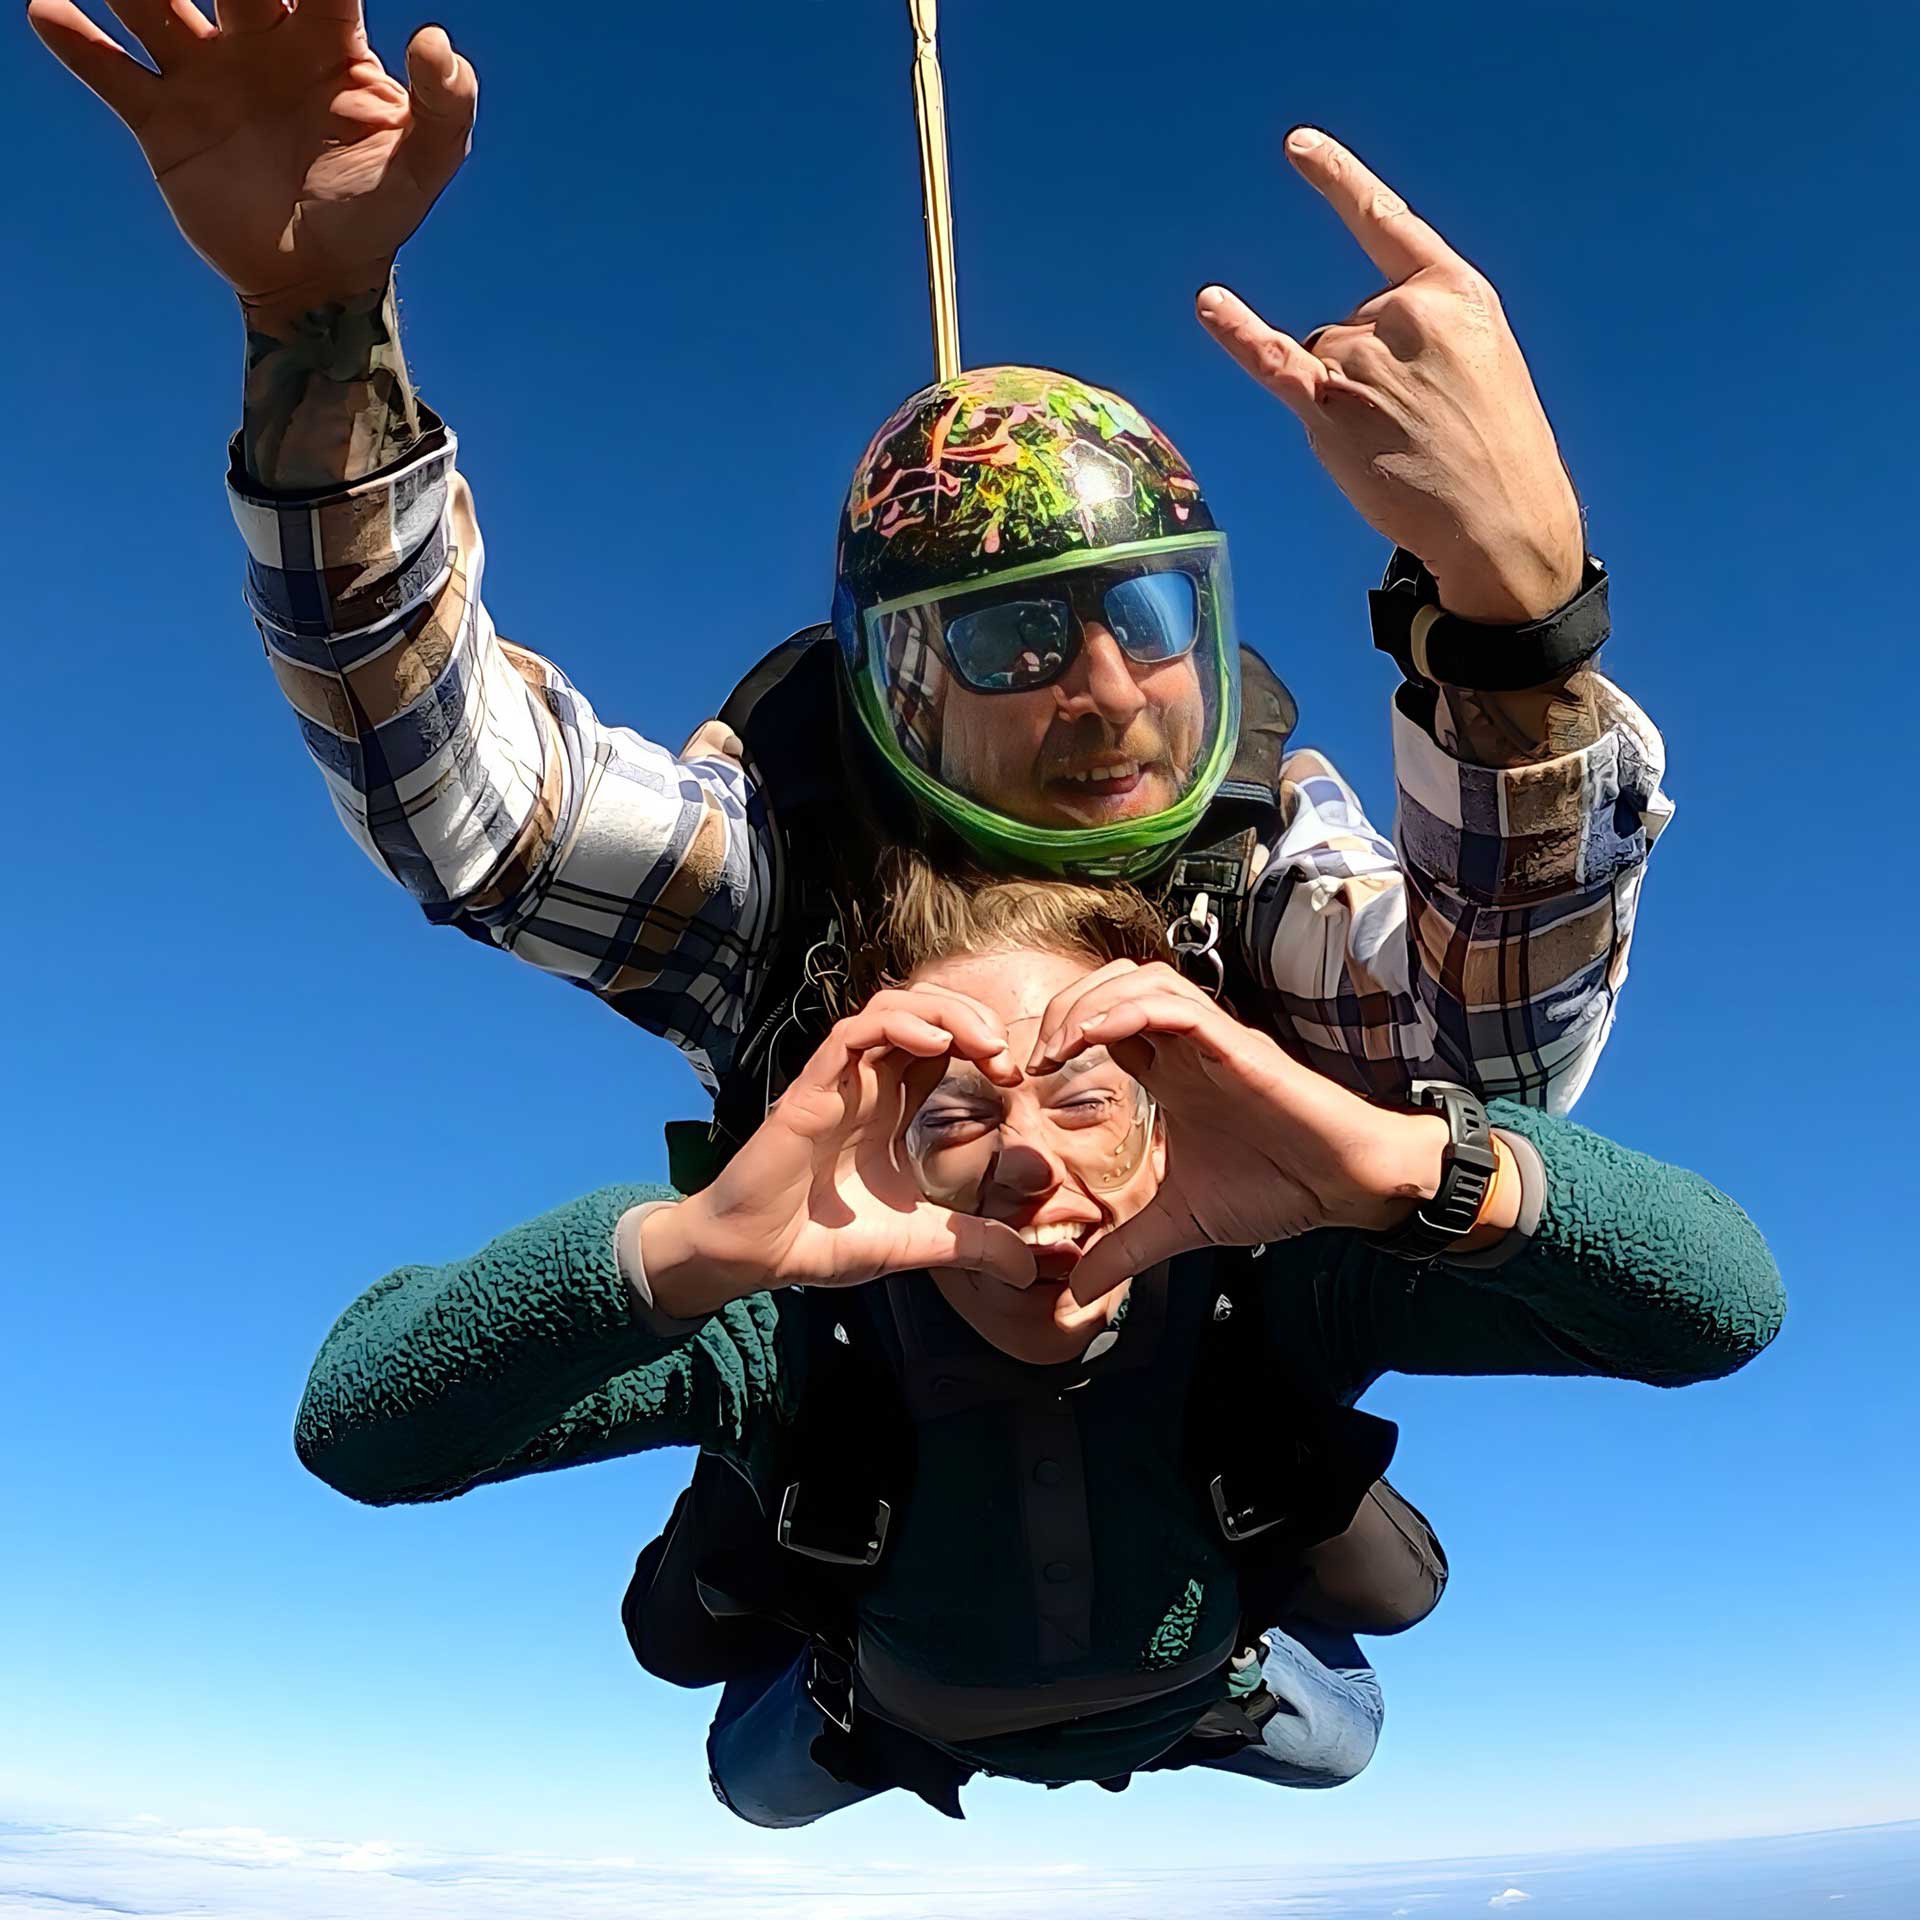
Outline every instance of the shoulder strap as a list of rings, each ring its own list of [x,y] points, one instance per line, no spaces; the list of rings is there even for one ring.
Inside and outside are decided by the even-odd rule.
[[[819,626],[797,633],[757,664],[724,703],[720,717],[740,738],[761,803],[767,808],[777,857],[778,933],[743,1023],[742,1038],[717,1093],[706,1159],[710,1166],[723,1162],[758,1126],[769,1098],[781,1091],[787,1036],[797,1025],[810,1045],[814,1023],[805,1018],[810,956],[832,938],[835,867],[867,819],[856,757],[835,749],[841,718],[835,643],[830,628]]]
[[[912,1486],[913,1434],[898,1389],[880,1355],[858,1289],[804,1291],[805,1369],[793,1427],[784,1452],[785,1473],[772,1484],[759,1524],[743,1533],[736,1529],[698,1568],[699,1578],[729,1614],[769,1618],[817,1640],[845,1658],[853,1651],[854,1595],[873,1578]]]
[[[1242,710],[1237,750],[1221,792],[1254,794],[1265,804],[1277,801],[1286,749],[1297,720],[1297,706],[1289,689],[1261,655],[1246,645],[1241,646]]]
[[[841,757],[829,747],[837,721],[835,645],[830,628],[818,625],[795,634],[756,665],[723,704],[719,718],[741,739],[758,791],[771,816],[785,862],[783,907],[798,903],[803,910],[821,908],[828,889],[832,836],[822,831],[830,807],[844,814],[849,802],[847,773]]]
[[[1297,1569],[1298,1554],[1350,1527],[1366,1492],[1387,1471],[1399,1433],[1391,1421],[1305,1393],[1292,1381],[1278,1391],[1265,1328],[1265,1274],[1257,1256],[1235,1251],[1217,1257],[1214,1314],[1203,1332],[1186,1422],[1189,1473],[1211,1518],[1244,1573]]]
[[[786,1552],[830,1569],[840,1586],[863,1584],[884,1557],[891,1530],[910,1493],[914,1466],[914,1432],[899,1386],[881,1353],[862,1288],[815,1291],[807,1298],[807,1364],[792,1447],[793,1465],[775,1516],[775,1539]]]

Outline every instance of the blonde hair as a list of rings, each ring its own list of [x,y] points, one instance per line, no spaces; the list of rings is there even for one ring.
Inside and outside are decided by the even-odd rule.
[[[1162,915],[1138,890],[1126,885],[1095,886],[1063,880],[1007,877],[978,869],[940,872],[916,851],[893,849],[883,856],[877,883],[878,907],[851,906],[845,912],[848,1012],[884,988],[902,985],[923,966],[955,956],[1031,950],[1085,959],[1097,966],[1119,958],[1145,963],[1167,957]]]

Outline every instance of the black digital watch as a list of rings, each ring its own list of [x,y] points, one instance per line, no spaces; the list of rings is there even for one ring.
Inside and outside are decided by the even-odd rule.
[[[1370,1245],[1397,1258],[1426,1265],[1442,1257],[1474,1228],[1498,1167],[1498,1157],[1485,1105],[1468,1089],[1452,1082],[1420,1081],[1413,1084],[1409,1095],[1416,1110],[1435,1111],[1446,1120],[1450,1137],[1443,1153],[1439,1187],[1433,1197],[1420,1203],[1408,1220],[1391,1234],[1368,1236]]]
[[[1609,635],[1608,576],[1602,563],[1589,556],[1574,598],[1543,620],[1518,626],[1473,623],[1440,608],[1438,582],[1417,557],[1403,549],[1395,549],[1380,588],[1368,594],[1375,647],[1391,655],[1409,681],[1493,692],[1522,690],[1561,678],[1596,654]]]

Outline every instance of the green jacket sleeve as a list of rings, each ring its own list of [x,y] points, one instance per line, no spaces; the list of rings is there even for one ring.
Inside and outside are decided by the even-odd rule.
[[[1349,1400],[1383,1373],[1595,1375],[1675,1387],[1729,1375],[1763,1350],[1780,1328],[1786,1299],[1777,1268],[1758,1230],[1736,1204],[1698,1176],[1654,1160],[1563,1119],[1506,1100],[1489,1106],[1494,1125],[1532,1141],[1547,1173],[1543,1214],[1530,1244],[1505,1265],[1485,1271],[1413,1267],[1372,1250],[1358,1235],[1314,1235],[1286,1250],[1294,1256],[1268,1296],[1269,1324],[1288,1372],[1307,1367]]]
[[[780,1314],[772,1294],[752,1294],[676,1340],[649,1328],[617,1266],[613,1232],[622,1213],[642,1201],[675,1197],[667,1188],[616,1186],[589,1195],[500,1236],[474,1256],[439,1267],[404,1267],[371,1286],[336,1322],[314,1364],[296,1421],[295,1450],[308,1469],[349,1497],[372,1504],[442,1499],[486,1482],[683,1443],[742,1451],[780,1404]]]

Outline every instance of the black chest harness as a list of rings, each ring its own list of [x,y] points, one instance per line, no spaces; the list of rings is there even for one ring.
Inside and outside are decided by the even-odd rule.
[[[807,1693],[824,1718],[812,1757],[837,1778],[870,1787],[905,1786],[957,1819],[959,1788],[975,1769],[938,1746],[856,1706],[857,1621],[861,1597],[877,1580],[915,1484],[916,1425],[864,1288],[801,1294],[806,1359],[797,1417],[772,1483],[761,1493],[735,1464],[704,1452],[662,1535],[642,1553],[622,1613],[639,1663],[660,1678],[694,1688],[762,1672],[770,1679],[804,1652]],[[1394,1454],[1396,1426],[1374,1416],[1275,1389],[1262,1322],[1262,1286],[1249,1258],[1194,1254],[1151,1284],[1216,1288],[1213,1312],[1200,1331],[1187,1397],[1182,1460],[1193,1497],[1218,1533],[1238,1580],[1243,1644],[1289,1612],[1308,1550],[1346,1530]],[[1151,1764],[1167,1768],[1256,1739],[1276,1704],[1263,1687],[1209,1709],[1184,1740]]]

